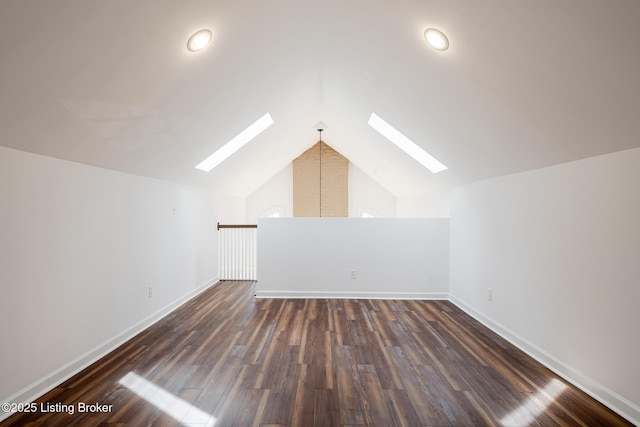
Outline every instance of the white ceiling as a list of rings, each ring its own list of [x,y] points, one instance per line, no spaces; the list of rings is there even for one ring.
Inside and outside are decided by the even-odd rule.
[[[314,143],[318,137],[313,125],[322,120],[327,126],[322,139],[396,196],[419,194],[435,184],[452,185],[640,146],[640,3],[636,0],[521,0],[395,0],[162,1],[158,0],[24,0],[0,2],[0,145],[64,159],[166,180],[220,188],[240,196],[247,196]],[[429,173],[366,124],[372,111],[378,114],[450,168],[436,175]],[[276,123],[210,174],[194,169],[195,165],[268,111]],[[196,54],[186,51],[187,37],[200,28],[210,28],[215,36],[208,49]],[[433,50],[425,44],[422,33],[430,26],[446,32],[452,45],[446,53]]]

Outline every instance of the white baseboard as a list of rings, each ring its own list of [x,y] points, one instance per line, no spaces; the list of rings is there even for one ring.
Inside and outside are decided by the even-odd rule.
[[[177,300],[161,309],[114,337],[46,375],[11,396],[4,398],[0,398],[0,402],[23,403],[32,402],[109,353],[166,316],[176,309],[220,281],[216,276]],[[13,414],[0,410],[0,422]]]
[[[634,424],[640,426],[640,406],[637,405],[572,367],[561,361],[491,318],[483,314],[453,295],[449,295],[449,300],[461,309],[484,325],[557,374]]]
[[[271,290],[264,291],[256,290],[256,298],[291,299],[380,299],[413,300],[444,300],[448,299],[448,293],[432,292],[369,292],[347,291],[269,291]]]

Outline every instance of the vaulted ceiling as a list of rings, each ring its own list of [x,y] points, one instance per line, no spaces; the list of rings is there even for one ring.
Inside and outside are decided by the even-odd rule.
[[[0,145],[135,174],[217,188],[246,197],[319,139],[314,127],[319,120],[327,124],[323,139],[396,196],[418,194],[433,185],[452,185],[640,146],[640,1],[552,0],[523,1],[501,0],[272,0],[268,1],[66,0],[24,0],[0,2]],[[375,112],[450,168],[436,175],[429,173],[366,124],[371,112]],[[275,121],[272,126],[209,174],[195,169],[195,165],[268,111]],[[201,27],[213,30],[212,44],[198,54],[187,51],[186,40]],[[443,53],[425,44],[423,33],[430,26],[446,32],[452,47]]]

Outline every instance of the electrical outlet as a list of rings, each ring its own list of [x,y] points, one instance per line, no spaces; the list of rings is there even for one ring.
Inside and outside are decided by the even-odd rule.
[[[153,293],[153,289],[151,285],[149,285],[148,290],[148,297],[151,298]]]
[[[489,288],[488,289],[487,295],[488,301],[492,301],[492,290],[493,289]]]
[[[356,279],[356,270],[350,270],[350,278],[352,279]]]

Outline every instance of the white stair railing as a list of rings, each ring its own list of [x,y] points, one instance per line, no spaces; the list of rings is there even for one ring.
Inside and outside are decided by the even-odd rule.
[[[220,280],[256,280],[257,250],[257,225],[252,224],[246,225],[223,225],[218,223],[218,239],[219,273]]]

